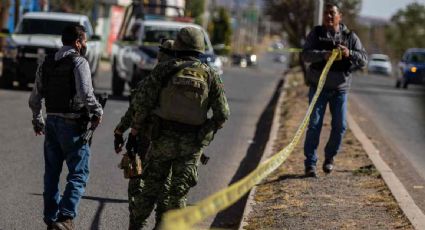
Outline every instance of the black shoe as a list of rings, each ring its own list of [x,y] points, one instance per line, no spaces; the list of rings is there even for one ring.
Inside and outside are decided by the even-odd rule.
[[[305,177],[315,177],[315,178],[317,177],[316,168],[312,166],[309,166],[305,168]]]
[[[75,226],[73,222],[72,218],[66,218],[64,219],[60,219],[56,222],[53,225],[54,229],[61,230],[74,230],[75,228]]]
[[[322,168],[325,173],[328,174],[332,172],[334,168],[333,159],[325,159],[325,160],[323,164],[323,168]]]

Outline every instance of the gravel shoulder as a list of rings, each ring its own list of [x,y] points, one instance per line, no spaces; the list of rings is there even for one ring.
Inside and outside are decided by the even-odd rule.
[[[304,178],[303,153],[303,139],[286,162],[260,184],[256,188],[252,210],[245,219],[247,223],[243,229],[414,229],[404,215],[379,174],[358,141],[348,129],[340,152],[335,159],[336,169],[332,174],[326,175],[320,170],[324,156],[323,150],[329,136],[330,128],[330,115],[327,111],[321,136],[318,167],[319,178]],[[284,101],[281,107],[280,122],[277,141],[273,144],[275,153],[289,143],[305,114],[307,106],[307,88],[302,83],[301,74],[292,73],[285,76],[288,82]]]

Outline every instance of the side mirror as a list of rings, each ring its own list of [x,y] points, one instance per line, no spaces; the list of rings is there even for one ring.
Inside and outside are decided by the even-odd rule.
[[[6,34],[10,34],[10,32],[8,28],[2,28],[1,31],[1,33]]]
[[[95,34],[91,36],[91,40],[98,41],[102,40],[101,39],[101,36],[97,35],[95,35]]]

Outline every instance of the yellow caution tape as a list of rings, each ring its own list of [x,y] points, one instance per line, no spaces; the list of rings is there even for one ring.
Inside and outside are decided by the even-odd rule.
[[[9,37],[10,35],[11,34],[4,33],[0,33],[0,37]]]
[[[194,225],[205,219],[209,216],[213,215],[227,208],[238,200],[254,186],[261,181],[282,164],[286,160],[300,140],[308,124],[312,112],[325,83],[327,75],[332,64],[340,53],[340,50],[334,49],[321,74],[315,94],[309,106],[305,116],[296,133],[291,142],[284,148],[261,164],[249,174],[242,179],[236,182],[229,187],[221,190],[199,202],[194,206],[187,207],[183,209],[170,211],[165,214],[163,220],[162,229],[167,230],[185,230],[190,229]]]
[[[279,52],[285,53],[288,52],[300,52],[303,50],[300,48],[287,48],[275,49],[271,47],[269,47],[268,50],[270,52],[274,51]]]

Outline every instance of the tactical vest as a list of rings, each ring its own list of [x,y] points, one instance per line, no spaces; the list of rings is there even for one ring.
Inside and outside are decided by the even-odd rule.
[[[350,39],[352,35],[352,32],[348,30],[341,31],[341,40],[335,41],[331,39],[326,36],[326,29],[322,26],[316,26],[314,29],[316,35],[316,49],[328,50],[331,51],[336,48],[337,48],[339,44],[345,45],[345,46],[349,45]],[[343,60],[334,61],[329,71],[338,72],[346,72],[350,70],[351,64],[350,60],[346,59],[341,59]],[[322,71],[328,61],[324,61],[313,63],[311,64],[311,68]]]
[[[169,78],[167,84],[161,89],[159,100],[159,107],[153,111],[154,113],[164,120],[177,122],[190,125],[201,125],[206,121],[208,109],[208,97],[210,81],[210,76],[206,69],[199,66],[194,66],[192,62],[192,65],[187,66],[179,70]]]
[[[79,55],[75,54],[71,54],[56,61],[53,54],[47,56],[42,66],[42,94],[45,99],[46,113],[77,113],[81,111],[76,111],[72,108],[74,97],[76,93],[74,70],[75,65],[73,60]]]

